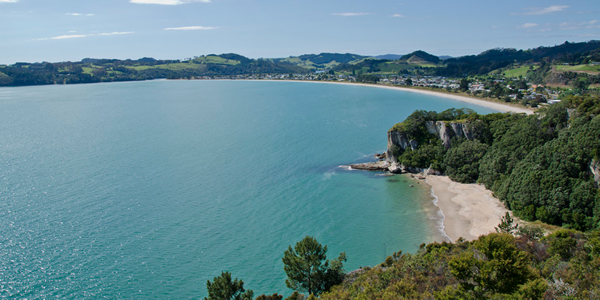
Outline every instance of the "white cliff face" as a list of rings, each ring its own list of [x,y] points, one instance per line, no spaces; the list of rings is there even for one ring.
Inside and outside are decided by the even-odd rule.
[[[451,122],[437,121],[438,122],[428,121],[424,123],[428,133],[438,136],[444,145],[448,149],[451,147],[450,142],[453,137],[462,137],[470,140],[474,140],[474,130],[470,123]],[[387,161],[391,163],[397,161],[397,158],[392,151],[393,144],[403,150],[410,149],[415,150],[418,146],[418,142],[407,137],[405,133],[394,131],[388,131],[388,140]]]
[[[597,187],[600,186],[600,161],[593,159],[591,162],[589,167]]]
[[[389,162],[393,162],[397,161],[397,157],[393,155],[392,146],[395,145],[403,150],[410,148],[414,151],[418,146],[417,141],[410,139],[403,133],[395,131],[388,131],[388,149],[386,153],[386,160]]]
[[[473,131],[469,124],[465,123],[452,122],[448,123],[441,121],[433,122],[435,121],[428,121],[424,124],[427,130],[430,134],[435,134],[441,139],[443,143],[446,148],[450,148],[450,142],[452,138],[456,136],[465,138],[470,140],[474,139]]]

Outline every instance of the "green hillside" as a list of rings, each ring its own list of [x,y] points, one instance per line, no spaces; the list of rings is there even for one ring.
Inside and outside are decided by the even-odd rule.
[[[599,65],[580,64],[582,65],[573,65],[575,66],[567,65],[557,65],[556,68],[557,71],[582,71],[587,72],[596,73],[600,72],[600,65]]]

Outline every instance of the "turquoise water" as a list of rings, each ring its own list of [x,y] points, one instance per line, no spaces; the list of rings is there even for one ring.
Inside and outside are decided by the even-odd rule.
[[[281,258],[287,246],[310,234],[328,246],[331,259],[344,250],[348,256],[347,270],[379,263],[395,251],[415,251],[421,243],[432,241],[440,235],[436,210],[427,187],[405,176],[383,177],[376,173],[346,170],[339,165],[370,160],[372,155],[386,149],[386,130],[417,109],[440,111],[452,107],[469,107],[486,114],[492,110],[441,98],[372,87],[286,82],[208,81],[152,81],[126,83],[0,88],[0,297],[27,298],[197,298],[206,296],[206,281],[228,270],[258,294],[279,292],[288,296]]]

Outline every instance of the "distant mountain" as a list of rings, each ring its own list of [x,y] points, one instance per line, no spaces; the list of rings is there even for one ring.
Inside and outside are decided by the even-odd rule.
[[[374,58],[378,59],[395,60],[401,59],[404,55],[392,54],[384,54],[386,55],[382,55],[374,56]]]
[[[334,61],[338,63],[348,63],[352,61],[362,59],[367,57],[365,56],[347,53],[346,54],[332,53],[322,53],[317,55],[313,54],[309,54],[298,56],[302,60],[309,60],[316,64],[325,64],[330,63]]]
[[[178,60],[159,60],[149,57],[132,60],[86,58],[79,62],[37,63],[18,62],[12,65],[0,65],[0,86],[86,83],[112,81],[125,81],[163,78],[174,79],[208,77],[262,76],[266,74],[304,74],[319,71],[334,72],[338,75],[352,75],[370,80],[379,76],[400,75],[420,75],[458,77],[487,74],[493,71],[520,69],[521,75],[534,82],[565,83],[582,74],[586,74],[587,78],[591,84],[600,83],[600,76],[594,64],[600,61],[600,41],[594,41],[575,43],[566,42],[560,45],[522,50],[507,48],[490,49],[479,54],[459,57],[436,56],[420,50],[404,55],[389,54],[373,57],[347,53],[331,53],[309,54],[284,58],[262,59],[252,59],[235,53],[215,54],[196,56],[192,59]],[[531,64],[539,64],[538,68],[531,68]]]
[[[321,53],[319,54],[308,54],[297,56],[291,56],[287,58],[280,58],[268,59],[271,61],[278,63],[282,63],[289,64],[313,70],[327,70],[341,64],[344,64],[362,60],[368,57],[355,54],[345,53],[347,54],[333,53]]]
[[[416,64],[425,63],[430,63],[435,64],[439,63],[440,59],[439,57],[430,54],[424,51],[420,50],[413,52],[405,55],[401,57],[401,60],[405,60],[409,63],[418,63]]]
[[[446,60],[447,59],[453,58],[452,56],[444,55],[438,57],[442,60]]]

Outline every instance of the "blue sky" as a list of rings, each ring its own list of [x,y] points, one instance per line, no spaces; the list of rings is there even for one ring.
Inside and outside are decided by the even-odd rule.
[[[253,58],[265,57],[283,57],[325,52],[353,53],[365,55],[403,54],[422,49],[433,54],[458,56],[478,53],[496,47],[526,48],[600,39],[600,1],[564,0],[554,2],[533,0],[477,1],[457,0],[453,1],[329,0],[71,0],[0,0],[0,64],[11,64],[15,62],[76,61],[86,57],[132,59],[151,57],[162,59],[181,59],[204,54],[237,53]]]

